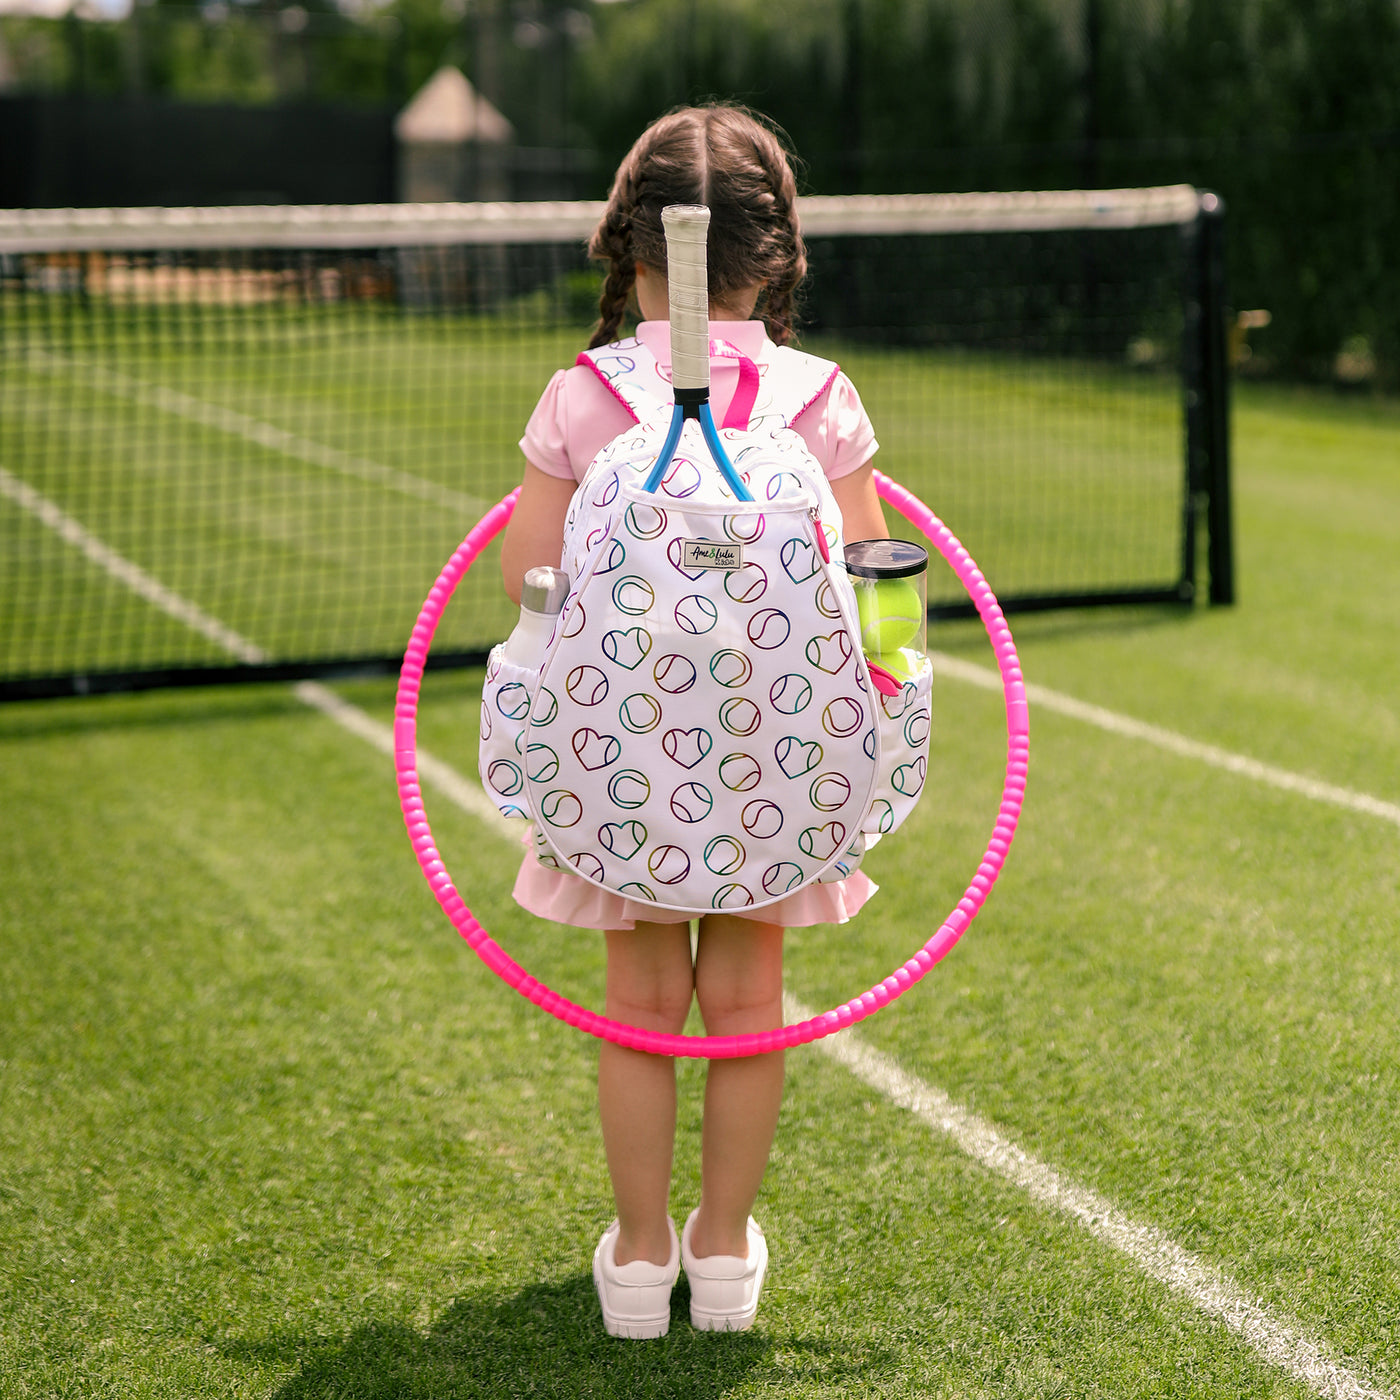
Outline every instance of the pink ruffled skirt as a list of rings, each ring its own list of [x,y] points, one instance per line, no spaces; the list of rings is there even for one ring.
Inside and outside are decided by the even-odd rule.
[[[540,918],[577,927],[604,930],[632,930],[638,922],[685,923],[695,916],[678,911],[660,909],[596,886],[576,875],[544,866],[535,858],[532,847],[522,862],[512,893],[518,905]],[[855,915],[879,887],[859,869],[840,882],[811,884],[776,902],[758,908],[727,911],[740,917],[790,928],[845,922]],[[528,829],[523,842],[530,846],[532,837]]]

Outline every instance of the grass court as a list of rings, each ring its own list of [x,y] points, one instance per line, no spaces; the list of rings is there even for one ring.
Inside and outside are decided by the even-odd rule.
[[[969,935],[919,988],[851,1033],[788,1054],[788,1095],[759,1209],[774,1258],[755,1331],[736,1338],[693,1334],[681,1283],[667,1339],[628,1345],[603,1335],[588,1268],[594,1242],[611,1215],[593,1098],[596,1044],[544,1016],[494,980],[453,932],[420,876],[399,816],[390,760],[287,685],[265,685],[0,706],[0,1389],[9,1400],[73,1396],[347,1400],[351,1397],[1284,1397],[1400,1394],[1400,1042],[1395,945],[1400,906],[1400,723],[1395,662],[1400,550],[1400,412],[1392,403],[1242,385],[1234,415],[1239,606],[1068,612],[1011,619],[1033,703],[1027,807],[1005,871]],[[82,346],[28,344],[4,406],[30,425],[0,462],[133,563],[261,647],[278,646],[279,604],[256,588],[296,553],[316,553],[328,593],[355,572],[366,531],[396,540],[413,606],[366,621],[393,644],[464,528],[512,483],[514,434],[499,430],[476,475],[422,450],[427,433],[464,434],[486,398],[522,419],[542,379],[537,362],[506,362],[485,387],[445,351],[440,368],[388,369],[379,395],[341,384],[341,412],[271,351],[252,382],[193,381],[193,362],[160,348],[96,374]],[[867,864],[883,891],[856,923],[789,935],[787,985],[808,1009],[843,1001],[907,959],[963,892],[995,818],[1005,737],[999,695],[959,668],[992,664],[976,623],[939,625],[931,795]],[[828,1051],[863,1045],[1067,1183],[1152,1231],[1258,1307],[1252,1330],[1225,1326],[1197,1276],[1170,1286],[1132,1255],[971,1153],[961,1139]],[[531,970],[576,1001],[602,1004],[599,940],[528,919],[510,901],[516,838],[429,786],[427,811],[454,879],[487,930]],[[999,587],[998,549],[958,494],[1016,444],[977,434],[918,454],[918,424],[889,396],[881,466],[941,509]],[[72,574],[82,590],[30,598],[30,636],[61,636],[89,602],[174,635],[182,629],[10,495],[0,499],[0,539]],[[1116,416],[1037,369],[1012,389],[1033,407],[1003,426],[1110,472]],[[479,671],[430,674],[419,719],[421,746],[474,783]],[[114,477],[125,457],[160,527],[113,540],[83,479],[100,416]],[[700,1064],[684,1060],[674,1217],[696,1201]],[[1165,508],[1180,453],[1170,385],[1108,377],[1103,395],[1134,394],[1161,429]],[[201,573],[218,532],[241,533],[262,552],[241,585]],[[393,719],[392,681],[340,681],[332,692],[382,726]],[[366,466],[425,475],[462,500],[409,518],[405,485]],[[44,423],[77,445],[67,461],[17,455]],[[486,601],[461,607],[463,633],[505,631],[507,609]],[[210,491],[179,486],[190,439],[203,443]],[[957,392],[972,399],[992,370],[960,366]],[[342,435],[352,415],[380,423],[371,445]],[[280,430],[245,457],[251,422]]]

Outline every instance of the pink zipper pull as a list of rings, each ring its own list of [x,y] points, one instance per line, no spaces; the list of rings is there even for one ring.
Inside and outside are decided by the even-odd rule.
[[[830,566],[830,554],[821,520],[815,509],[810,512],[813,524],[817,546],[824,562]]]
[[[874,686],[883,696],[897,696],[902,690],[902,685],[894,675],[876,663],[867,659],[867,666]]]

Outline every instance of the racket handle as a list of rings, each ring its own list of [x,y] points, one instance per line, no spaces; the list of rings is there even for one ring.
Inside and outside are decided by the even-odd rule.
[[[673,389],[690,392],[692,398],[707,399],[709,386],[709,307],[706,248],[710,210],[704,205],[672,205],[661,211],[667,244],[669,307]]]

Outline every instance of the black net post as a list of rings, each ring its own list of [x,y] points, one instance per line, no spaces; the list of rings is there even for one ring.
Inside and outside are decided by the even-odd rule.
[[[1198,217],[1188,229],[1187,291],[1185,352],[1188,491],[1185,578],[1195,579],[1195,525],[1202,518],[1206,529],[1210,603],[1224,606],[1235,602],[1230,464],[1230,420],[1226,277],[1224,252],[1225,206],[1218,194],[1202,191]]]

